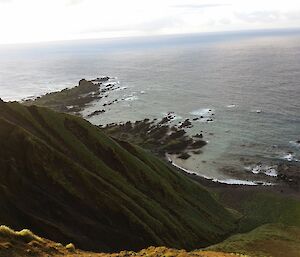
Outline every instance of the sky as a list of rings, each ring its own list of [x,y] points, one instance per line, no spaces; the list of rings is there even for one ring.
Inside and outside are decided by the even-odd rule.
[[[300,28],[300,0],[182,0],[0,0],[0,44],[38,42],[62,40],[121,37],[140,36],[207,32],[286,28]]]

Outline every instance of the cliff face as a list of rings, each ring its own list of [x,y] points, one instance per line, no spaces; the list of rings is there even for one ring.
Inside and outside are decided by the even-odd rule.
[[[0,103],[0,224],[8,225],[15,229],[30,228],[36,233],[52,240],[64,243],[72,242],[82,249],[102,251],[137,250],[153,245],[163,245],[178,248],[193,249],[206,246],[219,241],[235,228],[234,219],[229,212],[214,199],[205,189],[174,170],[166,164],[138,147],[125,142],[117,142],[103,134],[99,129],[81,118],[55,112],[48,109],[34,106],[26,107],[17,103]]]

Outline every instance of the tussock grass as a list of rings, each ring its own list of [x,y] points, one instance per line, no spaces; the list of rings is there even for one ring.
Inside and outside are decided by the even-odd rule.
[[[19,239],[28,243],[32,241],[36,241],[40,243],[44,243],[45,241],[45,240],[38,236],[34,234],[34,233],[27,229],[24,229],[20,231],[15,231],[7,226],[3,225],[1,225],[0,228],[0,236],[12,239]]]
[[[70,243],[66,245],[65,248],[70,252],[75,252],[75,248],[74,244]]]
[[[189,256],[196,257],[251,257],[246,255],[241,254],[229,253],[210,251],[204,251],[198,250],[190,252],[189,252],[185,250],[181,250],[164,247],[154,247],[152,246],[142,250],[139,252],[127,251],[123,251],[118,254],[113,254],[110,256],[115,257],[121,257],[132,256],[141,257],[139,256],[148,257],[162,257],[160,256],[167,257],[191,257]]]

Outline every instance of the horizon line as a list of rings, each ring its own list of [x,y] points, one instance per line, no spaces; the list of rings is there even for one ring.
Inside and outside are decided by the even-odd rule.
[[[4,43],[0,43],[0,47],[11,46],[33,45],[48,44],[65,43],[72,42],[76,42],[104,40],[111,40],[134,39],[157,38],[162,37],[160,38],[187,36],[205,35],[209,35],[220,34],[218,35],[227,34],[251,33],[266,32],[270,33],[273,32],[295,32],[300,31],[300,27],[286,27],[284,28],[266,28],[258,29],[232,30],[212,31],[192,32],[168,34],[141,35],[130,36],[102,37],[81,38],[65,39],[59,39],[40,41],[24,42]]]

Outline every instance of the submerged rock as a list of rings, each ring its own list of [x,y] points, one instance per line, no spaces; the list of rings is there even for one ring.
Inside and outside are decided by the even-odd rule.
[[[92,117],[96,115],[98,115],[105,112],[104,108],[103,110],[97,110],[87,115],[87,117]]]
[[[199,138],[203,138],[203,134],[202,133],[198,134],[198,133],[192,137]]]
[[[188,159],[191,155],[186,152],[185,152],[181,154],[177,157],[184,160]]]
[[[192,124],[189,119],[186,119],[179,127],[180,128],[184,128],[193,126],[192,125]]]

